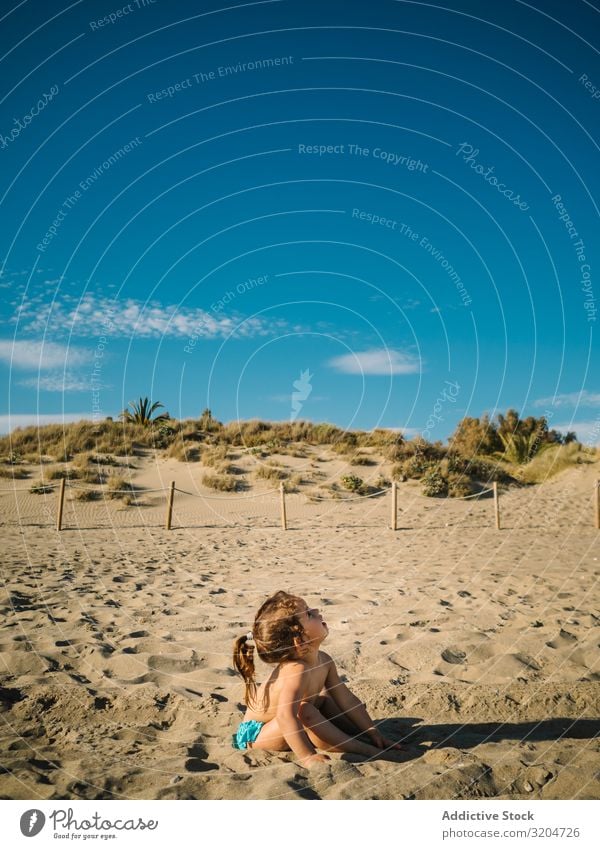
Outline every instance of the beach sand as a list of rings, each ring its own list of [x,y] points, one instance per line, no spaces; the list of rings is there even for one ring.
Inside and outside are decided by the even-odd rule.
[[[593,525],[593,482],[599,475],[599,464],[574,468],[539,486],[511,490],[501,495],[502,531],[494,529],[492,500],[459,501],[420,498],[415,483],[399,484],[399,530],[389,530],[390,495],[349,502],[309,503],[303,494],[287,495],[289,530],[279,528],[279,493],[207,502],[195,495],[176,494],[173,531],[164,530],[164,493],[147,493],[143,507],[67,502],[64,531],[53,529],[56,495],[4,494],[0,502],[4,551],[0,592],[0,796],[5,799],[439,799],[600,799],[600,650],[599,533]],[[401,761],[362,762],[358,756],[332,755],[332,762],[315,773],[300,768],[292,754],[232,750],[230,738],[242,716],[243,685],[232,669],[232,639],[250,629],[257,606],[278,588],[297,593],[322,610],[331,632],[323,646],[386,734],[406,740]],[[174,460],[140,470],[139,483],[151,489],[178,475],[183,489],[195,491]],[[268,671],[259,661],[258,680]]]

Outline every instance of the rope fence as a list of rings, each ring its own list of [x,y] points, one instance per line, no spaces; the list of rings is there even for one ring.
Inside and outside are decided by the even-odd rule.
[[[208,513],[214,518],[225,520],[229,525],[246,524],[249,519],[268,521],[269,517],[284,530],[288,529],[290,520],[296,527],[332,516],[339,518],[338,508],[347,504],[349,512],[358,503],[366,503],[371,499],[389,495],[389,521],[377,514],[377,524],[397,532],[399,513],[408,513],[413,504],[413,499],[428,503],[424,510],[440,509],[444,502],[463,502],[480,499],[492,492],[493,510],[493,527],[501,531],[500,497],[497,483],[480,491],[461,497],[433,498],[410,492],[411,501],[400,506],[397,483],[393,482],[391,487],[362,495],[339,497],[308,493],[292,494],[286,492],[283,482],[276,488],[244,495],[216,495],[199,493],[179,488],[173,480],[165,487],[146,489],[131,487],[127,489],[98,491],[94,485],[80,485],[63,478],[57,483],[39,484],[37,494],[35,487],[1,487],[0,494],[29,492],[32,497],[28,503],[33,504],[40,494],[45,496],[57,489],[55,518],[56,530],[64,530],[65,496],[67,489],[78,491],[93,491],[102,496],[105,502],[118,496],[127,496],[132,500],[127,504],[150,510],[150,514],[158,512],[160,506],[144,504],[140,501],[149,494],[165,493],[164,526],[167,531],[172,529],[177,494],[201,500]],[[594,528],[600,529],[600,479],[594,482],[593,511]],[[210,502],[226,502],[229,507],[239,505],[245,512],[231,509],[226,517],[215,507],[211,507]],[[368,511],[360,511],[359,518],[364,519],[376,511],[382,502],[378,502]],[[54,524],[54,517],[44,499],[44,516]],[[316,513],[309,508],[318,504],[328,506],[324,512]],[[66,503],[75,511],[75,500]],[[248,507],[254,508],[254,515],[248,516]],[[198,511],[194,511],[193,518],[197,518]],[[39,521],[39,508],[35,514]],[[18,510],[18,520],[23,518]]]

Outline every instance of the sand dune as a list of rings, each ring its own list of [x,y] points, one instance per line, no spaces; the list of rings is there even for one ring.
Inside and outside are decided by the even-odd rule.
[[[389,496],[346,503],[310,503],[302,492],[287,496],[289,531],[280,530],[277,493],[242,501],[205,499],[176,494],[174,531],[164,532],[164,494],[144,496],[145,507],[123,509],[118,503],[68,502],[63,533],[52,530],[55,496],[4,493],[0,501],[4,550],[0,603],[0,714],[2,721],[0,795],[4,798],[381,798],[599,798],[600,667],[599,536],[592,523],[592,496],[598,464],[575,468],[542,485],[502,493],[502,532],[495,531],[490,499],[459,502],[421,498],[414,483],[399,488],[399,532],[389,531]],[[324,609],[331,634],[324,647],[387,732],[406,738],[404,758],[398,763],[337,756],[320,774],[300,769],[290,753],[234,752],[229,740],[241,716],[242,687],[231,666],[231,640],[250,628],[255,610],[266,596],[281,587],[296,592]],[[135,483],[152,489],[177,475],[183,490],[202,492],[185,467],[173,462],[141,469]]]

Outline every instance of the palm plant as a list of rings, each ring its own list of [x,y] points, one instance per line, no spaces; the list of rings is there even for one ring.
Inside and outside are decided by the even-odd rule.
[[[527,463],[536,452],[538,445],[538,436],[534,433],[527,435],[516,433],[511,433],[505,434],[499,433],[504,449],[504,458],[510,462],[517,464]]]
[[[146,426],[167,421],[170,417],[167,412],[157,415],[152,419],[153,414],[157,409],[165,407],[159,402],[151,403],[147,397],[143,398],[140,397],[138,401],[129,402],[128,406],[131,410],[127,409],[123,410],[120,417],[124,422],[138,424]]]

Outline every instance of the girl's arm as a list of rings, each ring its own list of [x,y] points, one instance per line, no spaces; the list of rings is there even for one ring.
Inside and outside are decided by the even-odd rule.
[[[282,683],[277,708],[277,718],[280,729],[286,741],[301,762],[306,761],[317,754],[316,750],[305,731],[298,717],[300,703],[304,695],[305,685],[305,668],[303,664],[291,661],[283,664],[280,673],[280,679]]]
[[[380,748],[390,747],[400,748],[399,744],[385,738],[381,735],[367,711],[365,706],[340,679],[334,662],[329,655],[324,655],[328,660],[328,669],[326,681],[324,686],[339,707],[340,711],[354,723],[358,729],[368,734],[374,744]]]

